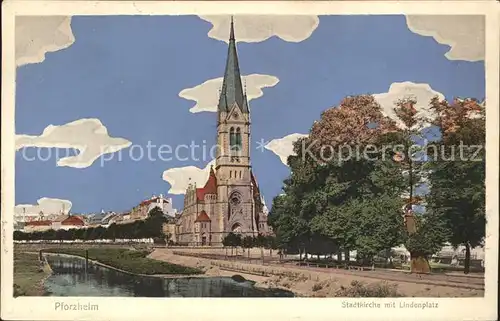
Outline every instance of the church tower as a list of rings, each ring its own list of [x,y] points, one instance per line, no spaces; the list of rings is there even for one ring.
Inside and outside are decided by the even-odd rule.
[[[231,232],[239,232],[245,234],[256,232],[254,193],[253,189],[250,156],[250,112],[246,95],[242,82],[237,53],[233,20],[231,17],[230,34],[225,71],[219,99],[217,117],[217,141],[218,145],[215,168],[218,182],[217,195],[217,210],[218,216],[216,220],[217,229],[224,234]]]

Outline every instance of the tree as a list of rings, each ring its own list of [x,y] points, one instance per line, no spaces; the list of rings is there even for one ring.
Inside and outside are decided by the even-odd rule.
[[[464,267],[464,273],[470,273],[470,248],[482,245],[485,234],[486,223],[485,206],[485,105],[474,99],[455,99],[451,104],[436,98],[430,103],[436,115],[433,124],[441,130],[441,139],[429,148],[428,153],[433,155],[433,160],[430,164],[430,194],[427,200],[429,211],[435,215],[444,217],[444,222],[450,233],[448,240],[454,246],[464,245],[466,249]]]
[[[418,112],[415,106],[418,102],[412,98],[405,98],[396,102],[394,113],[398,120],[399,128],[397,140],[400,144],[400,148],[395,154],[393,158],[396,164],[400,166],[404,174],[405,188],[402,196],[404,200],[403,214],[406,233],[406,240],[405,244],[411,255],[411,272],[427,273],[431,271],[428,257],[442,247],[446,239],[446,229],[440,217],[424,210],[421,214],[416,214],[414,210],[415,206],[422,206],[425,202],[425,197],[418,190],[426,186],[424,182],[426,174],[425,168],[427,163],[426,146],[426,136],[429,119]]]
[[[252,236],[246,235],[242,240],[241,244],[243,248],[247,249],[247,256],[250,257],[250,250],[254,245],[254,239]]]
[[[309,136],[296,142],[294,146],[295,155],[287,158],[291,171],[290,177],[284,181],[283,194],[274,199],[269,222],[279,239],[287,246],[298,247],[300,252],[312,252],[316,254],[331,254],[333,250],[344,249],[347,261],[351,249],[359,248],[368,256],[372,256],[380,250],[401,243],[402,219],[399,211],[402,204],[400,197],[404,187],[401,169],[390,159],[385,158],[387,151],[376,147],[381,147],[384,140],[392,139],[397,131],[395,123],[381,113],[381,108],[372,96],[363,95],[345,98],[338,107],[326,110],[319,121],[315,122]],[[379,229],[372,234],[371,229]],[[369,151],[371,157],[365,157]]]
[[[277,249],[278,247],[277,240],[276,242],[276,237],[272,235],[267,235],[265,238],[265,248],[269,249],[270,251],[270,256],[272,256],[272,250]]]
[[[233,251],[233,249],[241,245],[242,241],[241,235],[236,233],[230,232],[223,238],[222,242],[224,246],[232,247],[231,248],[232,253]]]
[[[164,239],[163,225],[167,220],[162,210],[158,207],[155,207],[149,211],[148,216],[145,220],[144,225],[145,229],[147,232],[146,236],[157,239]]]

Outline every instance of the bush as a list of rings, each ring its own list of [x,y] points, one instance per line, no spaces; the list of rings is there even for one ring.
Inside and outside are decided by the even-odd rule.
[[[323,285],[319,283],[317,283],[313,285],[312,290],[314,292],[321,290],[323,287]]]
[[[337,291],[335,295],[337,297],[398,297],[402,296],[397,291],[396,285],[390,285],[386,282],[382,282],[374,283],[366,285],[364,283],[357,281],[352,281],[350,287],[346,288],[342,286],[340,290]]]

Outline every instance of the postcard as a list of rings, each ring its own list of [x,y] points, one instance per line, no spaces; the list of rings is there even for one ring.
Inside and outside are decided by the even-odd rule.
[[[1,146],[2,320],[220,320],[224,319],[301,320],[489,320],[496,319],[498,255],[498,174],[500,9],[498,3],[486,1],[396,2],[354,1],[200,2],[178,1],[7,1],[2,4],[2,142]]]

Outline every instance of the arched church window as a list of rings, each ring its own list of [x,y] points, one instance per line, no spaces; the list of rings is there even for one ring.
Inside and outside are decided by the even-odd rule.
[[[229,171],[229,178],[232,178],[232,171]]]
[[[234,149],[236,145],[236,135],[234,127],[231,127],[230,130],[230,150],[234,150]]]
[[[235,143],[238,149],[236,150],[241,150],[242,146],[241,129],[238,127],[236,130],[236,141]]]
[[[239,173],[239,177],[241,180],[242,176],[242,171],[240,171]]]

